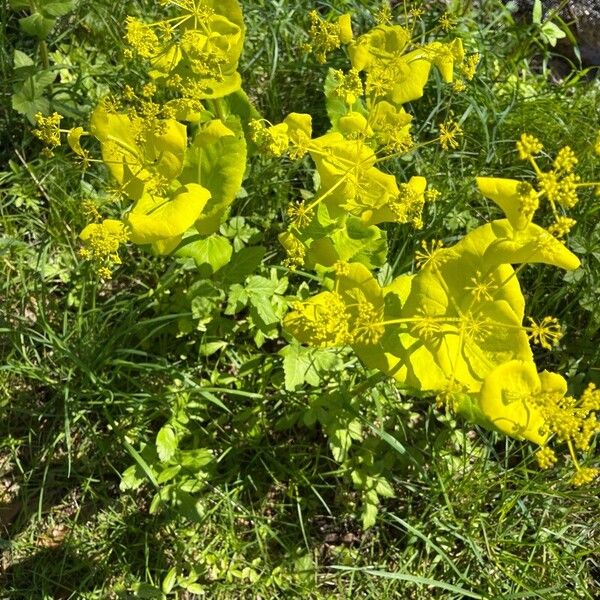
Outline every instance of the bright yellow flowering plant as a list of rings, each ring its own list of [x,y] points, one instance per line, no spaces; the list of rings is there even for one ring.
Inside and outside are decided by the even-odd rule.
[[[314,200],[290,207],[290,228],[280,236],[291,267],[315,268],[324,275],[325,291],[295,304],[285,320],[285,327],[299,342],[321,348],[350,347],[367,367],[390,375],[407,391],[435,396],[439,405],[485,427],[538,444],[537,460],[541,468],[549,468],[558,460],[550,444],[566,443],[575,467],[574,486],[589,482],[598,474],[595,469],[580,466],[577,451],[587,451],[592,436],[600,430],[596,414],[600,407],[600,394],[591,385],[578,401],[567,395],[567,382],[558,373],[538,372],[532,355],[531,342],[551,351],[563,334],[559,322],[549,315],[538,323],[526,315],[524,298],[517,275],[526,264],[542,263],[568,270],[578,269],[579,260],[561,241],[575,222],[565,213],[578,202],[577,190],[598,182],[581,182],[574,171],[578,161],[570,147],[561,148],[548,171],[542,171],[538,157],[543,145],[531,135],[524,134],[516,145],[521,158],[531,163],[537,183],[482,176],[475,180],[481,193],[500,207],[506,217],[478,227],[449,248],[438,241],[425,243],[414,259],[420,270],[402,275],[382,288],[371,270],[382,265],[386,255],[385,233],[377,226],[387,221],[421,227],[424,205],[431,195],[424,177],[414,176],[404,183],[379,168],[383,161],[410,151],[417,145],[411,134],[411,116],[402,105],[421,97],[432,68],[438,68],[442,81],[453,83],[456,70],[464,76],[459,87],[472,78],[479,56],[473,53],[467,60],[461,40],[413,44],[408,27],[383,23],[355,39],[347,35],[347,21],[317,27],[315,17],[311,33],[316,37],[317,58],[322,61],[324,49],[346,45],[351,67],[347,73],[331,69],[324,87],[332,129],[324,135],[310,140],[310,116],[291,114],[280,126],[256,126],[256,137],[271,143],[278,136],[277,153],[265,142],[262,150],[278,156],[287,150],[293,159],[308,152],[315,164],[319,183]],[[444,150],[459,147],[460,124],[450,121],[441,124],[439,142]],[[544,228],[532,221],[544,201],[550,207],[552,222]],[[305,123],[301,132],[292,124]]]
[[[578,268],[579,260],[563,242],[575,222],[566,213],[577,204],[580,189],[599,186],[599,182],[582,182],[576,174],[578,159],[569,147],[562,148],[545,171],[542,143],[525,133],[517,143],[518,155],[530,164],[536,181],[477,176],[478,191],[502,210],[504,217],[479,226],[448,247],[439,240],[425,241],[414,257],[416,272],[403,273],[383,286],[376,274],[389,255],[384,224],[422,229],[427,206],[441,195],[418,173],[401,182],[391,171],[391,162],[434,142],[447,151],[461,146],[462,124],[450,116],[440,123],[437,137],[418,141],[409,104],[422,97],[432,73],[458,93],[474,78],[480,55],[466,50],[460,37],[423,41],[414,34],[418,12],[407,13],[404,25],[396,23],[390,9],[380,12],[378,25],[357,36],[349,14],[330,22],[312,11],[306,47],[322,65],[330,53],[344,48],[349,68],[328,70],[324,85],[329,130],[315,136],[311,115],[293,112],[275,125],[261,118],[243,93],[238,66],[246,30],[237,0],[163,0],[166,17],[153,23],[130,17],[125,24],[126,57],[143,67],[147,82],[136,90],[126,85],[119,96],[108,96],[94,109],[88,128],[60,129],[60,115],[38,116],[37,135],[51,150],[61,144],[61,133],[84,166],[95,160],[81,139],[94,137],[110,177],[121,218],[103,218],[93,204],[86,209],[92,220],[81,233],[81,256],[94,262],[104,280],[121,261],[118,248],[128,242],[146,247],[156,254],[197,258],[215,235],[242,185],[248,154],[247,140],[264,156],[314,164],[315,194],[287,207],[287,222],[278,239],[288,255],[280,268],[291,273],[313,271],[323,290],[312,296],[303,285],[289,302],[283,297],[289,281],[278,282],[275,276],[231,289],[227,310],[234,314],[238,303],[254,303],[254,319],[267,327],[268,336],[277,337],[279,323],[295,341],[280,352],[286,360],[301,344],[316,349],[351,350],[369,371],[369,377],[350,391],[352,398],[344,404],[345,390],[326,391],[333,416],[320,406],[314,410],[328,435],[335,459],[348,466],[365,499],[364,525],[372,525],[379,496],[393,496],[390,485],[376,469],[376,453],[364,439],[355,409],[373,374],[389,377],[401,391],[434,398],[438,406],[487,428],[537,445],[536,460],[544,470],[557,463],[556,444],[566,444],[574,466],[573,485],[589,483],[599,472],[580,464],[580,453],[586,452],[599,428],[600,392],[590,385],[578,400],[568,394],[567,381],[559,374],[537,369],[531,344],[551,351],[564,332],[556,319],[548,315],[538,322],[529,316],[518,275],[526,265],[540,263],[570,271]],[[348,456],[351,442],[365,442],[355,457]],[[233,257],[232,247],[225,239],[226,256],[214,270]],[[257,292],[271,288],[272,305]],[[448,19],[440,23],[442,31],[452,29]],[[256,337],[258,347],[267,337]]]
[[[241,10],[236,0],[217,2],[194,0],[178,2],[166,0],[161,4],[177,13],[152,24],[128,17],[125,30],[126,57],[141,61],[146,68],[149,81],[137,91],[125,85],[120,96],[106,97],[93,112],[87,133],[82,127],[60,130],[60,115],[38,116],[37,136],[51,149],[61,144],[61,132],[66,133],[69,145],[85,166],[94,160],[80,142],[83,136],[92,136],[99,142],[102,161],[106,166],[114,183],[115,201],[129,203],[121,221],[102,219],[95,207],[90,213],[95,220],[82,231],[82,257],[94,260],[103,279],[111,278],[112,266],[120,263],[118,246],[128,241],[151,248],[155,253],[166,255],[185,247],[186,256],[194,256],[195,247],[202,244],[202,239],[215,233],[241,186],[246,164],[246,142],[238,111],[253,111],[242,90],[237,65],[243,45],[244,27]]]

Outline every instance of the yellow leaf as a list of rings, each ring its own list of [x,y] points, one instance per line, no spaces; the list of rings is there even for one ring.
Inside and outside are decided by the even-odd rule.
[[[209,191],[197,184],[190,183],[184,186],[175,196],[172,200],[150,196],[146,193],[126,217],[127,224],[131,232],[131,241],[137,244],[147,244],[161,241],[168,245],[168,240],[181,235],[193,225],[200,215],[210,196]]]
[[[544,429],[544,419],[531,398],[542,391],[542,385],[534,363],[530,361],[512,360],[499,366],[486,376],[479,394],[479,404],[482,412],[496,428],[508,435],[519,439],[524,438],[540,445],[544,444],[548,436]]]
[[[480,191],[485,197],[494,201],[503,211],[509,222],[515,230],[521,230],[526,228],[530,224],[534,214],[532,211],[528,213],[523,211],[521,197],[518,190],[523,186],[522,182],[512,179],[481,177],[477,177],[476,182]]]

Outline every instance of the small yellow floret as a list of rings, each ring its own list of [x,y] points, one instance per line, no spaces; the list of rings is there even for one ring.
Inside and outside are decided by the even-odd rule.
[[[565,173],[571,173],[574,167],[578,162],[578,160],[574,152],[569,146],[564,146],[558,153],[555,159],[553,164],[554,168],[558,171],[562,171]]]
[[[260,151],[268,155],[277,157],[283,155],[288,149],[290,140],[287,134],[287,126],[283,123],[273,126],[266,126],[263,120],[254,120],[250,121],[249,126],[251,138],[258,147]]]
[[[571,478],[570,482],[573,486],[578,487],[591,483],[600,473],[600,469],[587,467],[581,467],[576,471],[575,475]]]
[[[348,43],[352,39],[352,34],[350,20],[347,15],[343,15],[338,22],[331,23],[326,21],[320,17],[317,11],[313,10],[309,14],[311,24],[309,30],[310,42],[304,45],[305,50],[314,53],[318,62],[322,63],[326,62],[327,54],[337,49],[344,43]]]
[[[111,266],[121,264],[121,260],[118,253],[120,245],[126,243],[129,238],[129,233],[124,224],[120,221],[112,219],[107,219],[100,223],[92,223],[86,226],[79,236],[85,246],[80,251],[80,256],[85,259],[94,261],[98,263],[98,272],[103,279],[109,279],[112,273]]]
[[[527,160],[534,157],[534,155],[539,154],[543,148],[543,146],[539,140],[532,135],[524,133],[516,144],[517,149],[519,153],[520,159]]]
[[[454,120],[450,120],[439,125],[440,136],[439,139],[440,144],[443,150],[455,149],[459,147],[459,143],[457,139],[463,135],[462,127]]]
[[[548,231],[554,236],[559,239],[564,237],[571,231],[572,227],[576,224],[576,220],[569,217],[563,216],[558,216],[555,218],[555,222],[548,227]]]
[[[478,52],[469,56],[460,66],[460,73],[466,80],[470,81],[474,78],[481,55]]]
[[[415,253],[415,263],[417,268],[421,269],[429,265],[433,268],[442,264],[446,261],[447,256],[445,252],[444,245],[442,240],[433,240],[428,244],[427,240],[421,240],[421,250],[417,250]]]
[[[60,132],[60,122],[62,117],[59,113],[55,112],[51,115],[46,117],[39,111],[35,116],[37,127],[38,128],[33,130],[34,135],[51,149],[61,145]]]
[[[160,46],[158,38],[150,26],[133,17],[128,16],[126,20],[126,30],[125,39],[130,48],[131,52],[143,58],[150,58],[158,54]]]
[[[562,336],[562,331],[559,320],[551,316],[545,316],[539,324],[529,316],[530,326],[528,327],[529,333],[529,338],[535,343],[546,349],[550,350],[557,345]]]
[[[557,458],[555,452],[549,447],[546,446],[541,448],[535,453],[535,457],[539,467],[544,470],[552,468],[557,462]]]
[[[313,216],[313,210],[307,207],[304,201],[288,206],[287,215],[292,219],[292,223],[296,228],[301,229],[305,228],[310,222]]]
[[[448,12],[444,12],[440,18],[438,23],[443,31],[447,32],[451,31],[455,24],[455,20]]]

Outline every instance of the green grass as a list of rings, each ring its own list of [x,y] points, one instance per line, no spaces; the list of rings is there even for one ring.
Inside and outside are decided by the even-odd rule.
[[[45,160],[24,119],[10,108],[10,89],[5,86],[1,107],[0,256],[3,266],[0,294],[0,524],[0,599],[154,598],[171,569],[196,584],[197,597],[177,586],[169,597],[225,599],[250,598],[493,598],[591,599],[600,596],[600,485],[575,490],[567,485],[568,468],[539,472],[526,445],[457,423],[432,408],[430,401],[403,396],[389,382],[378,383],[373,398],[364,397],[365,415],[386,414],[372,425],[381,448],[396,462],[390,478],[396,497],[382,502],[376,526],[366,531],[360,525],[360,496],[331,454],[321,426],[284,423],[290,415],[305,413],[317,390],[284,391],[279,339],[269,340],[258,350],[247,323],[222,320],[226,349],[208,357],[201,354],[202,329],[178,336],[178,322],[192,315],[187,294],[195,274],[175,262],[128,250],[114,281],[102,286],[77,255],[77,235],[86,222],[79,205],[92,189],[102,190],[102,169],[91,169],[84,177],[66,153]],[[464,119],[465,139],[460,150],[446,155],[426,148],[415,159],[393,166],[402,177],[423,173],[445,194],[429,212],[422,232],[389,226],[390,262],[397,274],[411,268],[413,252],[422,239],[441,238],[450,243],[465,230],[499,214],[474,191],[474,175],[521,176],[529,172],[516,158],[513,144],[524,128],[543,139],[550,154],[565,143],[579,151],[598,129],[599,83],[581,80],[568,86],[552,84],[526,70],[524,80],[537,94],[526,99],[520,86],[500,91],[497,83],[525,66],[517,57],[532,50],[530,31],[480,16],[466,23],[486,56],[472,90],[450,102],[456,118]],[[266,118],[276,122],[291,111],[310,111],[318,128],[326,127],[322,96],[318,91],[327,69],[298,52],[308,11],[315,6],[359,13],[357,23],[368,23],[367,2],[337,0],[330,3],[248,0],[243,3],[249,31],[242,69],[246,89]],[[568,331],[558,353],[539,355],[540,365],[567,373],[575,393],[600,378],[599,321],[593,303],[600,293],[598,201],[590,196],[576,208],[578,225],[570,240],[584,267],[569,277],[551,268],[528,267],[522,280],[531,315],[556,315]],[[120,490],[122,471],[148,458],[137,453],[183,405],[191,424],[190,447],[210,448],[217,460],[192,508],[184,497],[172,498],[159,512],[150,511],[155,490],[148,477],[138,490]],[[154,2],[82,2],[72,17],[61,20],[54,35],[72,56],[94,57],[84,79],[74,86],[72,99],[83,117],[103,91],[117,82],[121,67],[115,67],[119,23],[129,11],[154,11]],[[244,186],[248,194],[234,205],[232,215],[243,215],[267,250],[264,274],[283,257],[276,240],[287,204],[312,185],[309,165],[254,159]],[[413,106],[422,137],[432,136],[451,99],[430,83],[425,99]],[[13,48],[34,51],[3,4],[2,71],[9,72]],[[599,162],[582,162],[581,173],[598,180]],[[363,373],[355,360],[344,354],[345,371]],[[490,56],[497,56],[509,73],[496,72]],[[311,280],[294,274],[292,286]]]

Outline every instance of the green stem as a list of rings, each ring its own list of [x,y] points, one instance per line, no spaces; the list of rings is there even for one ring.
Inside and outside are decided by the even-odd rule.
[[[211,105],[218,118],[223,122],[226,122],[226,117],[223,103],[221,99],[219,98],[211,100]]]
[[[39,45],[39,50],[42,63],[44,69],[49,69],[50,65],[49,60],[48,47],[46,41],[42,40]]]

